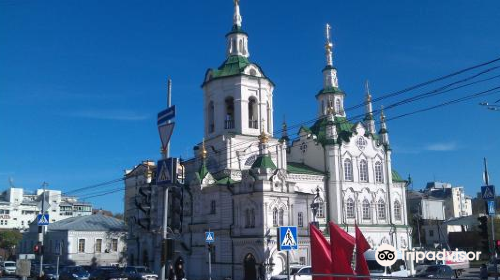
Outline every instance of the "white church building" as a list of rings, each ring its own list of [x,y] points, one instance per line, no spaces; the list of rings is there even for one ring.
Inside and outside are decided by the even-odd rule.
[[[291,264],[310,264],[310,252],[308,226],[313,220],[312,201],[320,202],[315,218],[324,232],[330,219],[350,233],[354,235],[354,223],[358,223],[368,241],[374,248],[384,243],[391,244],[397,248],[407,248],[411,244],[406,205],[406,183],[392,167],[389,136],[382,111],[380,130],[376,129],[369,88],[359,102],[365,101],[366,114],[362,122],[351,122],[344,109],[346,94],[340,89],[332,57],[332,46],[328,24],[326,30],[326,65],[323,71],[323,86],[316,96],[318,107],[317,121],[311,126],[303,126],[298,131],[298,137],[292,140],[287,136],[285,123],[279,136],[273,133],[273,91],[275,86],[260,66],[250,61],[248,34],[243,30],[238,1],[235,1],[233,25],[227,36],[226,59],[219,68],[207,70],[202,86],[204,102],[204,140],[195,146],[193,159],[183,162],[185,178],[183,231],[179,234],[172,234],[176,239],[174,263],[183,261],[189,279],[206,279],[208,275],[208,253],[204,233],[209,230],[215,233],[214,249],[212,253],[212,279],[257,279],[264,270],[267,276],[279,274],[286,266],[286,253],[277,250],[277,227],[284,225],[297,225],[299,249],[290,253]],[[155,163],[147,161],[126,172],[125,217],[128,221],[129,233],[127,245],[129,263],[149,266],[157,272],[161,266],[159,258],[163,209],[163,190],[154,185]],[[151,206],[142,207],[144,202]]]

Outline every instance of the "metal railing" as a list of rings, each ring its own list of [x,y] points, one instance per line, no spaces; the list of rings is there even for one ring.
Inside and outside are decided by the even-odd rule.
[[[233,129],[234,127],[234,120],[225,120],[225,129]]]
[[[397,280],[395,279],[408,280],[417,280],[430,279],[426,277],[402,276],[386,276],[382,275],[378,276],[370,275],[363,275],[341,274],[325,274],[321,273],[303,274],[298,273],[293,275],[290,275],[290,279],[296,280],[296,277],[303,276],[324,277],[328,277],[336,279],[338,278],[349,279],[382,279],[387,280],[392,279]],[[458,279],[473,280],[478,280],[478,277],[461,277]],[[435,277],[431,279],[445,279],[449,280],[451,278]]]
[[[256,120],[249,120],[249,128],[256,129],[258,129],[258,121]]]

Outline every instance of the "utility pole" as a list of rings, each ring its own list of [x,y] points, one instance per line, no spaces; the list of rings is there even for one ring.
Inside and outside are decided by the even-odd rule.
[[[491,217],[491,233],[492,237],[491,241],[492,249],[492,255],[494,258],[494,272],[498,272],[497,267],[497,253],[495,249],[495,225],[494,223],[495,215],[489,217]],[[487,161],[485,157],[484,159],[484,181],[486,186],[489,186],[489,176],[487,166]],[[495,205],[496,192],[494,188],[493,189],[493,201]],[[486,204],[486,211],[488,215],[489,213],[488,208],[488,204]],[[495,280],[498,280],[498,273],[496,273],[495,274]]]
[[[40,226],[39,224],[38,229],[38,240],[41,246],[40,247],[41,252],[40,257],[40,267],[39,274],[40,280],[43,276],[43,255],[44,249],[43,249],[45,229],[45,226]],[[42,186],[43,188],[41,213],[42,215],[42,218],[45,213],[45,200],[46,186],[49,185],[45,182],[43,182]]]
[[[169,186],[167,185],[164,189],[164,199],[163,203],[164,207],[163,215],[162,230],[163,228],[162,237],[162,242],[166,242],[168,235],[168,216]],[[167,270],[169,261],[165,257],[165,262],[161,264],[160,275],[160,280],[165,280],[167,277]],[[172,82],[170,78],[168,78],[167,87],[167,108],[171,108],[171,98]],[[170,143],[168,143],[165,151],[162,151],[162,155],[163,159],[167,159],[169,157]],[[170,123],[170,120],[167,122]]]

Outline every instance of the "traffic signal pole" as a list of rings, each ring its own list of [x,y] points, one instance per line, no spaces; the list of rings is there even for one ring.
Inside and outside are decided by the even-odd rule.
[[[41,279],[43,276],[43,255],[44,249],[43,251],[44,242],[45,226],[38,226],[38,241],[41,246],[40,246],[39,250],[41,250],[40,259],[40,263],[39,278]],[[45,181],[43,184],[42,207],[41,208],[42,218],[45,213],[45,197],[46,187],[47,183]]]
[[[162,228],[163,230],[162,239],[162,243],[167,241],[168,235],[168,216],[169,186],[166,186],[164,190],[164,199],[163,204],[164,206]],[[160,280],[165,280],[167,275],[168,261],[166,257],[164,263],[161,263],[160,275]],[[167,95],[167,108],[171,108],[171,93],[172,83],[169,77],[167,88],[168,86]],[[169,157],[170,143],[168,143],[165,151],[162,152],[163,159],[167,159]],[[167,122],[170,123],[170,120]]]

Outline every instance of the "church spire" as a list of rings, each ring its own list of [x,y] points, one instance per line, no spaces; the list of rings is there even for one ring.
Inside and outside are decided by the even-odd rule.
[[[380,136],[381,134],[382,139],[381,139],[383,144],[387,146],[389,145],[389,139],[387,127],[386,123],[386,119],[383,106],[381,106],[380,120],[381,124],[381,128],[379,132]]]
[[[372,101],[372,97],[370,92],[368,79],[367,81],[366,79],[365,86],[366,95],[365,106],[365,111],[366,109],[365,115],[364,122],[365,120],[365,125],[368,129],[369,133],[374,134],[376,129],[375,126],[375,121],[373,117]]]
[[[239,0],[234,0],[234,8],[233,23],[231,31],[226,35],[227,41],[227,46],[226,53],[227,57],[232,56],[238,56],[247,58],[249,57],[248,46],[248,37],[247,33],[243,31],[242,26],[242,18],[240,12]]]
[[[239,0],[234,0],[234,7],[233,24],[234,26],[241,27],[242,19],[242,18],[240,14],[239,4]]]
[[[326,39],[325,46],[326,66],[323,71],[324,79],[324,87],[325,89],[330,88],[338,88],[337,72],[335,68],[333,66],[333,54],[332,50],[333,48],[333,44],[331,41],[331,26],[327,23],[325,27],[325,35]]]

